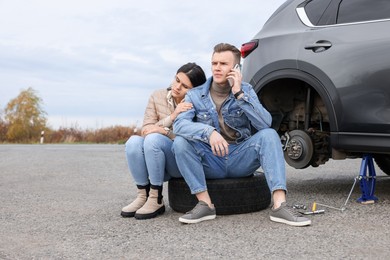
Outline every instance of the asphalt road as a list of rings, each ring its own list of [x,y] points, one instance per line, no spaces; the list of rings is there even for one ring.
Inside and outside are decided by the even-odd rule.
[[[247,214],[219,216],[214,220],[192,225],[181,224],[177,219],[182,215],[167,207],[166,214],[151,220],[123,219],[120,215],[120,209],[136,196],[135,187],[127,169],[123,145],[0,145],[0,259],[244,259],[248,258],[259,259],[389,259],[390,231],[390,179],[376,167],[378,177],[375,195],[379,198],[377,204],[363,205],[355,201],[361,196],[359,183],[354,189],[344,212],[327,208],[324,214],[311,216],[312,227],[293,227],[271,222],[268,217],[269,209]],[[302,203],[310,207],[313,201],[340,208],[345,202],[360,168],[360,158],[340,161],[330,161],[321,167],[296,170],[287,166],[288,204]],[[168,204],[166,187],[164,201]]]

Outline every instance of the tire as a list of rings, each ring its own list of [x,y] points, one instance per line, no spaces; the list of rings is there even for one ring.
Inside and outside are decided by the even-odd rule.
[[[215,206],[217,215],[221,215],[240,214],[259,211],[268,207],[271,202],[271,194],[265,178],[264,173],[256,172],[255,175],[249,177],[230,179],[210,179],[206,181],[209,194]],[[192,195],[189,188],[183,178],[175,178],[168,181],[168,194],[170,207],[175,211],[184,213],[189,211],[194,208],[197,203],[196,195]]]
[[[388,154],[375,154],[374,157],[375,161],[378,166],[385,174],[390,175],[390,155]]]

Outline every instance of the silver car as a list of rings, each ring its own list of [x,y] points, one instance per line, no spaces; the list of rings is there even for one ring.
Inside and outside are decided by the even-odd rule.
[[[243,59],[243,80],[252,84],[260,99],[273,116],[273,126],[280,134],[287,163],[297,169],[324,164],[330,159],[359,158],[366,154],[372,155],[379,166],[385,173],[390,174],[390,0],[288,0],[276,10],[253,40],[242,45],[241,50]]]

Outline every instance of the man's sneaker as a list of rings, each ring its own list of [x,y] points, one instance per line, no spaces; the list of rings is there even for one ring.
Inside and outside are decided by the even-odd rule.
[[[288,207],[284,201],[279,208],[275,209],[271,209],[270,220],[276,222],[283,223],[294,226],[304,226],[311,225],[311,220],[305,217],[304,217],[298,212],[293,209]]]
[[[210,208],[207,203],[203,202],[204,201],[199,201],[197,205],[190,211],[181,217],[179,219],[180,222],[189,224],[198,223],[202,221],[215,219],[216,217],[216,212],[215,208]]]

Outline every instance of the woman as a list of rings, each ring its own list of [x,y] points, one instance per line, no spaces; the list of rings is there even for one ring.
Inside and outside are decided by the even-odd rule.
[[[184,97],[188,90],[202,84],[206,81],[206,77],[201,67],[194,63],[187,63],[179,68],[176,74],[175,79],[169,88],[155,91],[151,96],[145,111],[141,136],[132,135],[126,143],[126,155],[129,169],[137,186],[137,198],[130,204],[122,209],[121,214],[124,217],[134,217],[137,219],[146,219],[153,218],[165,212],[165,208],[162,193],[163,182],[168,180],[171,177],[182,177],[177,167],[174,155],[171,150],[174,137],[171,131],[173,122],[179,113],[192,108],[192,104],[184,102]]]

